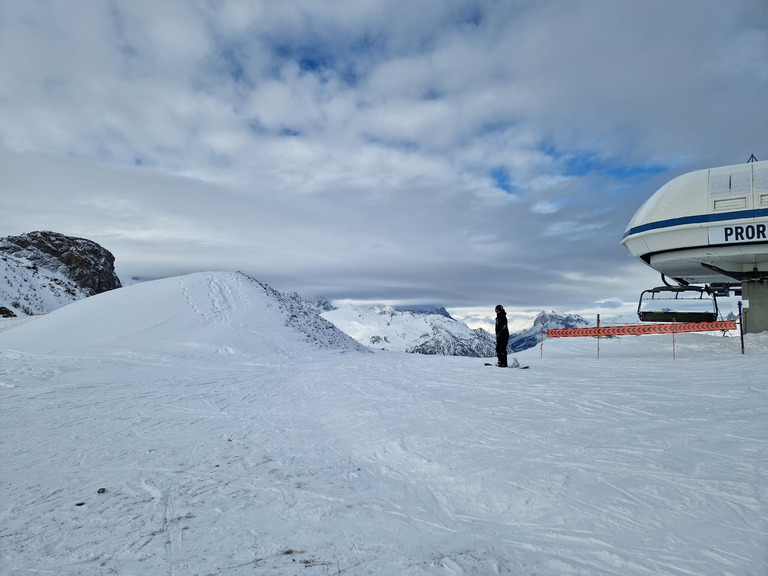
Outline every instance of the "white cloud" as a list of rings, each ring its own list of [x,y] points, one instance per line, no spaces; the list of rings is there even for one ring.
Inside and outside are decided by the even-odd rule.
[[[618,242],[634,210],[662,183],[687,169],[743,162],[753,153],[762,159],[768,116],[759,114],[768,83],[768,65],[758,56],[768,49],[768,11],[759,3],[702,0],[573,3],[562,0],[502,2],[361,2],[141,1],[47,2],[7,1],[0,5],[0,156],[9,169],[0,181],[0,230],[10,234],[44,228],[100,239],[139,276],[145,261],[157,272],[216,267],[244,268],[291,289],[323,290],[337,298],[421,299],[447,305],[493,304],[512,296],[536,309],[573,309],[601,298],[591,279],[632,261]],[[603,299],[624,299],[645,287],[628,276]],[[580,272],[567,290],[559,286],[554,273]]]
[[[556,202],[545,200],[534,203],[531,208],[531,212],[538,214],[552,214],[557,212],[560,210],[561,206]]]

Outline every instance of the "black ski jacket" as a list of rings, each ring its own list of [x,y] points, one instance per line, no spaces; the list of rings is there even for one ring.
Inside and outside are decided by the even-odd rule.
[[[495,329],[496,337],[509,338],[509,331],[508,329],[506,312],[502,309],[497,313],[496,320]]]

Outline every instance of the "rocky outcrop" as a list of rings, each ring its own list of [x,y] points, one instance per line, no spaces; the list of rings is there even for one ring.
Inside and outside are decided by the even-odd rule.
[[[318,313],[318,305],[323,306],[323,301],[308,302],[295,293],[283,293],[251,277],[243,275],[261,286],[267,294],[273,298],[286,316],[285,325],[304,335],[306,341],[314,344],[320,348],[331,349],[353,349],[361,351],[369,351],[362,345],[346,334]],[[332,309],[334,307],[325,300]]]
[[[115,272],[114,265],[115,259],[111,252],[92,241],[48,231],[38,231],[16,236],[10,236],[0,239],[0,254],[26,261],[30,265],[46,269],[71,280],[89,295],[97,294],[121,287],[121,283]]]
[[[5,318],[13,318],[17,316],[17,314],[5,306],[0,306],[0,317]]]

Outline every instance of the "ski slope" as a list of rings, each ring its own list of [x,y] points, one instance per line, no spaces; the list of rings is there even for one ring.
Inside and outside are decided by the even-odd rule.
[[[237,273],[204,273],[136,285],[85,299],[33,320],[0,322],[0,575],[13,575],[394,575],[754,575],[768,572],[768,383],[765,377],[768,336],[748,336],[746,355],[739,354],[739,338],[704,334],[677,335],[673,360],[671,335],[602,339],[598,361],[595,339],[554,339],[516,355],[530,370],[487,368],[480,359],[363,351],[348,338],[328,332],[314,341],[292,323],[290,311],[263,286]]]

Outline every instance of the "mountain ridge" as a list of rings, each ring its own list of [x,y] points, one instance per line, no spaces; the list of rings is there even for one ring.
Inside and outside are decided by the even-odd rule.
[[[332,322],[341,330],[362,344],[372,348],[422,354],[466,356],[489,358],[495,356],[496,336],[481,328],[473,329],[453,318],[447,313],[431,313],[430,310],[446,310],[435,306],[423,306],[424,312],[415,312],[382,305],[360,306],[345,304],[340,307],[322,312],[321,316]],[[540,312],[530,328],[510,334],[508,349],[510,353],[518,352],[537,345],[541,342],[543,328],[568,328],[583,327],[589,324],[583,317],[574,314],[562,315],[555,312]]]

